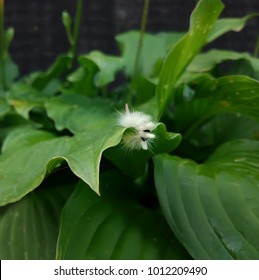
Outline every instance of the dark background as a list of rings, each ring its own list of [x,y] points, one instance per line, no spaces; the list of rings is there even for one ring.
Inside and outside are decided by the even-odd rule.
[[[15,38],[11,46],[11,54],[14,59],[19,65],[20,69],[23,74],[27,73],[33,70],[46,69],[60,52],[66,52],[69,48],[61,20],[61,14],[64,9],[68,10],[72,16],[75,12],[76,0],[5,0],[5,22],[6,27],[11,26],[15,27]],[[118,49],[114,39],[114,35],[132,29],[139,29],[141,20],[142,11],[144,0],[84,0],[84,4],[79,45],[79,53],[85,53],[94,49],[98,49],[110,54],[114,54],[118,53]],[[150,4],[149,15],[147,25],[147,31],[151,32],[170,31],[184,31],[188,29],[189,21],[189,17],[195,5],[196,0],[150,0]],[[245,29],[240,33],[236,33],[232,32],[217,40],[212,46],[213,47],[253,52],[254,50],[259,29],[259,19],[257,18],[249,21]],[[240,17],[252,12],[259,12],[259,0],[222,0],[225,6],[222,16],[227,17]]]

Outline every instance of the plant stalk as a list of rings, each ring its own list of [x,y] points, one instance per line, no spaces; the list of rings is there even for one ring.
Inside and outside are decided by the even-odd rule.
[[[132,83],[132,88],[129,92],[127,96],[127,102],[130,106],[131,104],[133,92],[134,91],[133,88],[134,81],[135,81],[138,74],[140,62],[141,52],[143,43],[144,33],[145,33],[147,20],[150,2],[150,0],[144,0],[144,4],[142,16],[140,33],[135,60],[133,72]]]
[[[256,43],[254,51],[254,55],[255,57],[259,57],[259,33],[257,36]]]
[[[79,37],[80,27],[82,14],[83,4],[83,0],[79,0],[77,1],[76,12],[74,24],[73,33],[73,45],[71,50],[73,59],[73,63],[74,62],[76,57],[78,45]]]
[[[146,25],[148,14],[149,7],[150,3],[150,0],[145,0],[144,2],[144,6],[143,11],[141,24],[140,37],[138,43],[138,44],[135,61],[134,66],[133,78],[137,78],[136,77],[138,73],[140,61],[141,52],[143,43],[144,34],[146,29]]]

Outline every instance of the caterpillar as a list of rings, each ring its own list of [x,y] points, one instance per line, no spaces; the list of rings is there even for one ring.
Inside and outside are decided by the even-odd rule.
[[[129,150],[148,150],[150,144],[154,138],[156,138],[155,134],[150,132],[156,128],[157,124],[153,122],[151,116],[146,114],[142,112],[135,111],[131,112],[130,111],[127,104],[125,104],[125,113],[119,113],[118,121],[118,125],[125,128],[132,128],[132,131],[125,133],[122,139],[124,146]]]

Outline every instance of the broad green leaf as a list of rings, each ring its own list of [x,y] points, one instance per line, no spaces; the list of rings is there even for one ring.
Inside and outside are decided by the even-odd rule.
[[[249,19],[256,17],[259,15],[258,13],[254,13],[250,14],[241,18],[224,18],[217,20],[208,35],[207,40],[208,43],[213,41],[225,33],[229,32],[230,31],[234,31],[238,32],[242,30],[246,24]]]
[[[185,102],[176,106],[175,111],[175,117],[178,128],[182,131],[189,129],[188,135],[191,133],[197,128],[205,122],[211,117],[220,112],[227,112],[240,113],[250,117],[258,121],[259,117],[258,109],[259,103],[259,82],[245,76],[226,76],[216,79],[208,79],[200,84],[197,88],[194,96],[189,102]]]
[[[72,59],[69,55],[60,55],[55,61],[49,68],[47,71],[43,72],[39,72],[35,78],[32,84],[32,86],[38,89],[38,90],[42,90],[53,80],[60,78],[62,74],[66,73],[71,65]]]
[[[169,52],[161,70],[156,92],[158,109],[158,116],[161,116],[165,109],[173,93],[177,81],[190,62],[203,46],[206,42],[206,39],[208,34],[220,13],[223,8],[223,4],[218,0],[200,0],[197,5],[191,16],[189,30],[182,40],[175,45],[173,47]]]
[[[121,69],[125,66],[121,57],[111,56],[106,55],[99,51],[92,51],[89,55],[80,56],[78,60],[81,65],[85,65],[85,62],[87,66],[87,64],[84,60],[89,60],[91,61],[98,67],[99,71],[95,74],[94,79],[94,83],[96,87],[101,87],[113,82],[118,71],[123,70]]]
[[[116,115],[111,105],[108,101],[99,99],[89,99],[80,95],[68,95],[67,95],[50,100],[47,104],[46,107],[49,117],[53,119],[58,130],[69,129],[72,133],[77,134],[86,133],[88,139],[91,144],[94,143],[105,142],[105,139],[118,139],[114,142],[119,143],[118,137],[123,135],[125,128],[120,128],[117,124],[116,119]],[[111,149],[105,152],[105,156],[111,160],[116,166],[125,171],[125,173],[135,177],[142,175],[145,169],[147,161],[155,154],[174,150],[179,144],[181,140],[181,136],[178,134],[166,132],[165,126],[161,123],[155,132],[157,137],[151,147],[151,151],[134,151],[130,152],[123,149],[122,145]],[[128,165],[130,161],[132,164]],[[116,145],[111,145],[112,147]]]
[[[24,131],[15,131],[9,134],[4,144],[4,151],[0,158],[0,179],[1,183],[0,194],[0,205],[4,205],[18,200],[40,185],[46,175],[61,166],[62,162],[66,161],[73,173],[79,177],[91,187],[95,192],[99,193],[99,172],[101,156],[104,150],[110,147],[117,145],[120,141],[123,133],[123,129],[114,131],[111,127],[107,126],[100,136],[100,131],[96,131],[91,133],[83,133],[73,137],[60,137],[58,138],[51,134],[43,131],[25,129]]]
[[[4,116],[5,117],[0,118],[0,128],[1,126],[0,133],[0,146],[2,146],[2,144],[6,138],[9,133],[19,128],[19,129],[24,128],[34,128],[39,127],[39,125],[35,123],[25,119],[19,115],[18,115],[15,113],[10,113]]]
[[[170,231],[162,215],[158,212],[141,205],[138,201],[141,197],[136,197],[132,190],[135,187],[124,177],[115,172],[109,172],[101,177],[101,185],[102,195],[100,198],[81,181],[65,206],[63,211],[58,243],[57,255],[57,259],[185,259],[189,257]]]
[[[61,210],[68,196],[72,190],[71,186],[67,184],[50,183],[49,181],[48,186],[43,186],[37,190],[32,192],[16,203],[6,206],[0,208],[0,259],[23,260],[28,259],[30,260],[37,259],[55,259],[55,251],[58,235],[58,233]]]
[[[214,153],[208,161],[200,165],[190,160],[168,155],[158,155],[155,159],[155,182],[160,204],[170,227],[179,240],[195,259],[259,259],[259,245],[258,241],[259,229],[259,192],[258,183],[259,177],[258,173],[259,163],[259,142],[249,140],[239,140],[224,144]]]
[[[92,133],[98,133],[98,130],[101,137],[105,132],[108,128],[109,134],[112,129],[116,130],[117,126],[116,124],[115,111],[110,101],[103,99],[91,99],[84,96],[71,94],[68,94],[57,97],[48,100],[45,106],[49,117],[54,120],[56,128],[59,130],[68,129],[75,134],[86,132],[90,135]]]
[[[143,42],[141,52],[139,67],[140,76],[146,77],[150,77],[154,72],[154,68],[159,59],[160,60],[163,59],[168,49],[169,42],[171,39],[170,46],[171,46],[179,39],[180,35],[176,36],[156,35],[145,33],[143,38]],[[140,36],[140,32],[135,31],[131,31],[126,33],[120,34],[115,37],[120,46],[125,66],[125,71],[128,76],[132,76],[134,71],[137,50]]]

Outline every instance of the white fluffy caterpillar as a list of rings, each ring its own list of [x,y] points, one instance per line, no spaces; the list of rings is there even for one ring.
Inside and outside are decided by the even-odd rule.
[[[156,138],[155,134],[151,133],[152,130],[156,128],[157,124],[153,122],[150,116],[141,112],[130,112],[127,103],[125,106],[125,113],[120,113],[119,116],[118,123],[121,127],[128,128],[132,128],[133,130],[132,132],[124,134],[123,139],[122,139],[125,147],[130,150],[140,150],[142,149],[147,150],[152,139]]]

